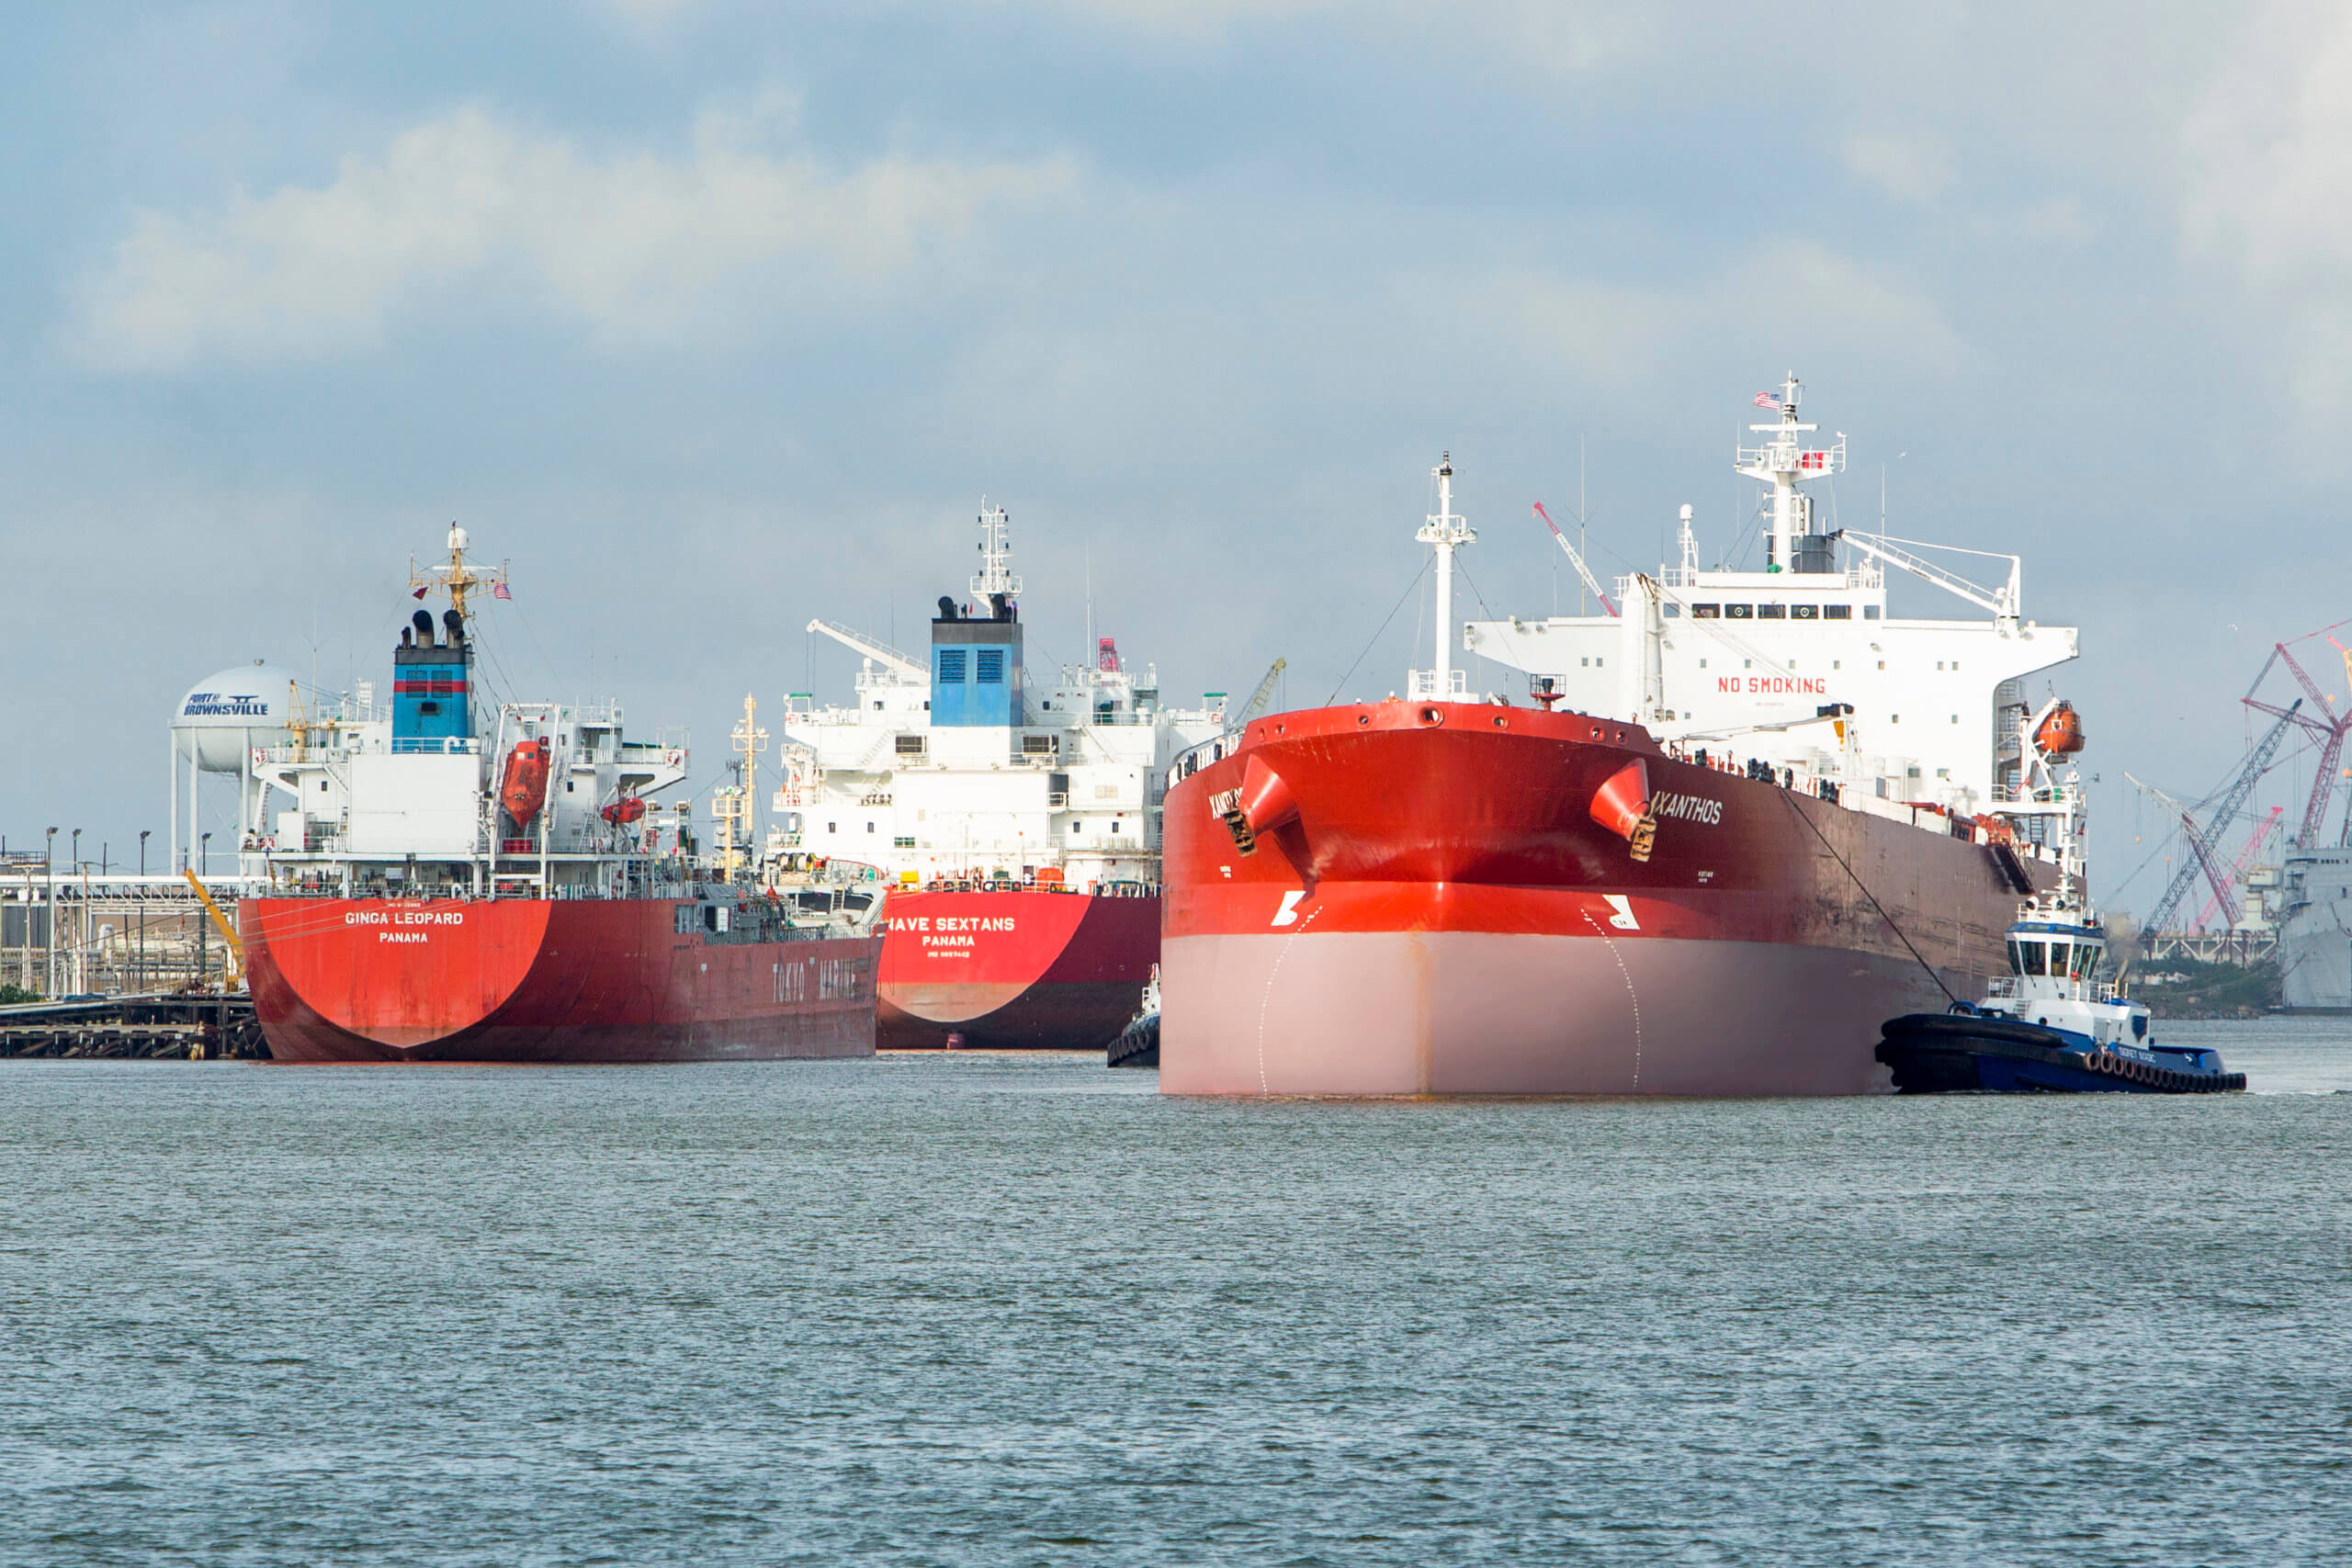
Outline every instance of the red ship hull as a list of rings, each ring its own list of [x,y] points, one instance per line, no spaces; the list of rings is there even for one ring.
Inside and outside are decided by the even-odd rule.
[[[894,892],[889,899],[880,972],[877,1041],[886,1049],[939,1048],[954,1043],[978,1048],[1102,1050],[1134,1015],[1159,947],[1159,898],[1012,890]]]
[[[1873,1052],[1883,1020],[1974,995],[2005,964],[2002,936],[2017,908],[2016,878],[2054,880],[2051,864],[2012,860],[1928,810],[1897,821],[1665,755],[1639,727],[1525,709],[1394,702],[1281,715],[1252,724],[1238,751],[1171,788],[1164,825],[1161,1089],[1212,1094],[1850,1094],[1892,1088]],[[1225,818],[1244,811],[1265,826],[1244,855]],[[1637,859],[1634,824],[1647,814],[1656,834]]]
[[[734,943],[679,931],[670,900],[359,900],[260,898],[240,902],[239,925],[257,1019],[274,1057],[286,1062],[635,1063],[849,1056],[871,1055],[879,936]]]

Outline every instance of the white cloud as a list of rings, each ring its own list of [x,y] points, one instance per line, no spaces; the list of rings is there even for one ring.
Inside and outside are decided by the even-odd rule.
[[[1403,35],[1413,40],[1416,57],[1426,57],[1432,39],[1452,38],[1500,49],[1511,62],[1559,75],[1577,74],[1646,47],[1658,37],[1658,19],[1642,8],[1589,0],[1456,0],[1441,7],[1420,0],[970,0],[978,4],[1035,8],[1042,6],[1158,33],[1198,39],[1221,39],[1239,25],[1326,17],[1361,22],[1370,30]]]
[[[2326,417],[2352,407],[2352,10],[2291,0],[2272,6],[2244,33],[2242,47],[2211,84],[2184,129],[2183,241],[2190,256],[2237,279],[2256,310],[2270,318],[2290,391],[2310,416]]]
[[[1679,288],[1611,285],[1531,272],[1503,275],[1484,290],[1487,320],[1536,361],[1570,366],[1582,376],[1608,379],[1634,379],[1730,340],[1748,340],[1771,352],[1800,348],[1815,355],[1878,358],[1943,374],[1959,369],[1970,356],[1968,347],[1931,299],[1896,280],[1810,241],[1782,239],[1735,258],[1728,265]]]
[[[73,339],[85,363],[119,369],[171,369],[210,356],[273,360],[314,358],[377,342],[401,305],[435,288],[495,276],[612,337],[670,336],[708,313],[713,290],[775,274],[786,289],[859,294],[900,278],[932,249],[962,240],[986,210],[1049,197],[1075,182],[1067,161],[976,164],[888,156],[838,173],[805,156],[770,156],[756,139],[791,106],[763,102],[747,113],[706,115],[687,157],[587,156],[560,138],[519,131],[472,107],[402,131],[378,158],[345,158],[331,184],[232,197],[220,211],[189,219],[146,211],[85,292]]]
[[[1919,135],[1859,134],[1847,138],[1840,151],[1848,170],[1898,199],[1923,204],[1933,202],[1952,182],[1956,173],[1951,147],[1939,138]]]

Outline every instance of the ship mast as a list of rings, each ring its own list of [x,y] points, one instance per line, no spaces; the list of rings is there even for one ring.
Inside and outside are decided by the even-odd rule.
[[[993,595],[1002,594],[1009,599],[1017,599],[1022,590],[1022,581],[1011,569],[1012,553],[1009,538],[1009,515],[1001,506],[990,508],[984,495],[982,512],[978,518],[982,570],[969,580],[976,607],[988,603]]]
[[[754,844],[753,819],[756,807],[756,758],[767,749],[768,733],[755,725],[756,699],[751,693],[745,696],[743,717],[731,731],[733,749],[741,755],[740,784],[714,792],[714,812],[720,832],[722,858],[722,881],[730,885],[736,882],[741,850]]]
[[[1778,394],[1758,394],[1758,405],[1776,409],[1780,416],[1776,422],[1748,425],[1750,432],[1767,437],[1759,446],[1736,448],[1736,469],[1741,476],[1772,486],[1767,571],[1776,573],[1807,569],[1798,562],[1798,540],[1813,536],[1811,501],[1797,489],[1802,481],[1838,473],[1846,467],[1846,445],[1842,434],[1830,448],[1809,449],[1802,438],[1818,430],[1819,425],[1799,422],[1800,383],[1792,371]],[[1809,553],[1819,557],[1810,570],[1828,570],[1826,541]]]
[[[1436,554],[1436,606],[1433,660],[1430,670],[1408,671],[1408,688],[1413,697],[1446,698],[1460,692],[1462,674],[1452,668],[1452,639],[1460,634],[1453,626],[1453,557],[1455,549],[1477,537],[1464,518],[1451,512],[1451,483],[1453,472],[1449,453],[1442,454],[1441,465],[1431,471],[1439,485],[1439,513],[1429,516],[1415,539],[1431,545]]]
[[[469,541],[466,529],[453,522],[447,532],[447,543],[449,553],[447,562],[420,569],[412,556],[409,587],[412,596],[422,599],[430,592],[446,595],[462,619],[470,620],[468,594],[485,588],[497,594],[505,588],[507,567],[503,562],[494,570],[478,570],[468,562],[464,555]]]

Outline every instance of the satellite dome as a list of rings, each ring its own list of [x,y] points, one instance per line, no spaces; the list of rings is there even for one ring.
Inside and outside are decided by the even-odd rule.
[[[192,686],[176,705],[171,726],[176,756],[193,756],[201,771],[236,774],[243,770],[249,748],[290,745],[294,678],[286,671],[256,662],[222,671]]]

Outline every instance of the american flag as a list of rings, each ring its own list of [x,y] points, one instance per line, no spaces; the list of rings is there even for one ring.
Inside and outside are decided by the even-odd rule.
[[[1753,397],[1756,407],[1779,411],[1781,405],[1775,394],[1769,392],[1759,392]]]
[[[507,585],[503,580],[494,583],[492,590],[493,598],[501,600],[511,600],[512,596]]]

